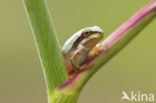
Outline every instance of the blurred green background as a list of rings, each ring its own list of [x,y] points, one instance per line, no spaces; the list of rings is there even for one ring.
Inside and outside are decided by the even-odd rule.
[[[0,0],[0,103],[47,103],[46,88],[43,75],[35,45],[23,5],[22,0]],[[92,77],[83,90],[79,99],[79,103],[121,103],[122,90],[128,91],[132,91],[146,93],[156,93],[156,84],[155,80],[156,76],[156,39],[156,20],[153,20],[142,32],[119,53],[104,66]],[[84,27],[97,25],[101,27],[105,32],[105,38],[137,11],[151,0],[83,0],[47,0],[49,8],[51,13],[58,37],[61,45],[75,32]]]

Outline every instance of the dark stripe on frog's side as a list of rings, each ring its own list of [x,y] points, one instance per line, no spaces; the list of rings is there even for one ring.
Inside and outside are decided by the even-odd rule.
[[[70,51],[72,51],[76,49],[81,42],[83,39],[84,41],[84,37],[81,35],[74,43]]]
[[[104,34],[102,32],[96,31],[91,31],[91,34],[99,33],[97,34]]]
[[[82,32],[80,37],[75,41],[70,51],[72,51],[76,49],[81,42],[83,40],[93,34],[97,33],[101,34],[101,32],[95,31],[89,31],[89,33],[87,34],[83,34],[86,32]],[[89,36],[84,36],[84,35],[88,35]]]

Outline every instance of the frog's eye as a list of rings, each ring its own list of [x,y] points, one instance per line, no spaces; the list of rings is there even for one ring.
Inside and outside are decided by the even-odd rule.
[[[86,31],[84,31],[83,35],[84,37],[88,37],[90,35],[90,31],[88,30]]]
[[[85,34],[89,34],[89,31],[86,31]]]

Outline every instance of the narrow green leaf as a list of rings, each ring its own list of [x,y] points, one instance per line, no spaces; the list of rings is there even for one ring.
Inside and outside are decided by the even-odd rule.
[[[33,32],[34,38],[36,42],[40,58],[46,80],[47,85],[48,89],[49,92],[53,92],[54,89],[68,79],[68,75],[67,75],[65,66],[63,60],[63,59],[58,42],[56,33],[55,33],[51,18],[50,17],[46,3],[46,1],[44,0],[24,0],[24,3],[27,13],[31,26],[31,28]]]

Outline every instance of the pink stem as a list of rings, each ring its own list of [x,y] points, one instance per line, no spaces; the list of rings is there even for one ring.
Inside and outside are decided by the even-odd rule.
[[[87,69],[80,73],[76,76],[71,79],[68,80],[58,88],[56,89],[63,89],[67,91],[79,90],[83,87],[88,80],[98,69],[101,66],[105,63],[117,52],[123,47],[140,31],[156,16],[156,0],[154,0],[148,4],[143,8],[139,11],[132,17],[122,25],[106,39],[100,46],[101,47],[99,51],[99,55],[96,56],[92,59],[84,66],[83,67]]]
[[[110,46],[117,40],[127,32],[141,21],[147,16],[153,12],[155,12],[156,10],[156,0],[153,1],[145,6],[145,7],[138,12],[131,18],[117,29],[107,40],[108,41],[104,41],[107,42],[106,47],[107,48]]]

